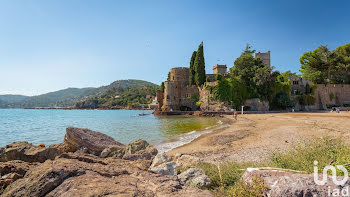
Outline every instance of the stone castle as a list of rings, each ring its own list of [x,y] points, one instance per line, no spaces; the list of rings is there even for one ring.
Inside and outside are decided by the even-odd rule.
[[[178,67],[176,68],[172,68],[170,72],[170,79],[164,82],[164,91],[157,91],[157,95],[158,109],[165,112],[174,111],[194,111],[200,109],[203,111],[214,111],[218,110],[216,106],[221,104],[218,102],[211,101],[211,92],[202,86],[198,87],[195,85],[189,85],[189,67]],[[313,86],[312,82],[302,78],[303,77],[292,77],[288,79],[291,84],[291,95],[294,102],[296,111],[301,110],[309,111],[312,110],[324,110],[329,109],[329,106],[350,107],[350,85],[334,84],[318,84]],[[217,85],[216,77],[217,73],[227,77],[227,65],[218,65],[213,66],[213,74],[206,74],[207,81],[206,85]],[[309,87],[314,86],[315,90],[313,94],[315,101],[313,105],[301,106],[298,103],[298,96],[305,94],[307,83]],[[245,102],[245,106],[254,111],[269,111],[269,104],[258,99],[249,99]],[[264,64],[271,66],[270,51],[264,53],[260,52],[255,53],[253,57],[260,58]],[[201,103],[200,108],[195,103],[199,101]]]
[[[164,82],[164,91],[157,91],[157,100],[159,105],[159,109],[163,111],[192,111],[197,109],[196,102],[200,99],[202,90],[203,91],[204,87],[198,87],[195,85],[189,85],[189,68],[185,67],[179,67],[175,68],[172,68],[170,72],[170,79]],[[213,67],[213,74],[208,74],[206,75],[208,82],[215,83],[217,74],[221,74],[226,77],[227,69],[227,65],[218,65],[218,64]]]
[[[164,91],[157,91],[157,95],[158,109],[162,111],[193,111],[199,109],[195,102],[201,102],[200,109],[208,111],[217,110],[212,107],[220,104],[216,103],[210,103],[211,92],[203,87],[204,86],[198,87],[195,85],[189,85],[189,71],[190,71],[188,67],[179,67],[170,69],[170,79],[164,82]],[[213,74],[206,74],[207,85],[217,85],[216,76],[217,74],[221,74],[223,77],[227,77],[227,65],[222,65],[217,64],[213,66]],[[255,57],[260,58],[266,65],[270,66],[270,51],[264,53],[259,52],[255,53]],[[251,108],[255,109],[254,106]]]

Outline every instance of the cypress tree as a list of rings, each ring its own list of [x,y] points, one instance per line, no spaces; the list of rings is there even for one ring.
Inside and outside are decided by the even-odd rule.
[[[195,50],[192,54],[192,56],[190,62],[190,68],[189,79],[189,83],[190,85],[194,85],[195,83],[195,71],[194,64],[196,56],[196,52],[197,53]]]
[[[196,55],[195,62],[194,61],[195,77],[195,82],[197,86],[203,85],[206,79],[205,70],[205,64],[203,48],[203,43],[202,41],[198,48]]]

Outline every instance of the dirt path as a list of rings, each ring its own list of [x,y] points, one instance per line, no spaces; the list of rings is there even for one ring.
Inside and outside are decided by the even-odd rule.
[[[208,162],[236,161],[240,162],[259,161],[259,162],[267,160],[275,150],[283,150],[288,148],[297,142],[311,140],[315,138],[324,137],[328,136],[334,138],[341,137],[344,142],[350,145],[350,113],[345,112],[340,114],[332,113],[286,113],[264,114],[254,114],[240,115],[237,121],[233,121],[229,128],[204,135],[195,140],[189,144],[177,148],[167,153],[170,155],[177,153],[189,154],[198,156]]]

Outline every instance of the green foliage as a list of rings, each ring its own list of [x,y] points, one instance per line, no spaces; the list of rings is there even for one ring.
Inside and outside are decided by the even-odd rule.
[[[216,79],[217,81],[221,81],[223,79],[222,74],[218,73],[217,75],[216,73]]]
[[[199,95],[195,94],[194,93],[191,97],[191,101],[192,100],[195,102],[199,101]]]
[[[195,82],[197,86],[203,85],[206,79],[205,68],[204,52],[203,49],[203,41],[199,46],[197,51],[196,56],[194,63],[195,75]]]
[[[194,85],[195,83],[195,70],[194,65],[197,52],[198,51],[194,51],[192,54],[190,62],[190,66],[189,79],[189,83],[190,85]]]
[[[248,43],[245,49],[240,56],[236,59],[234,63],[234,67],[230,68],[230,73],[232,78],[238,79],[246,86],[248,94],[249,94],[249,98],[259,98],[263,100],[271,100],[271,92],[275,82],[276,78],[280,73],[276,72],[271,73],[273,68],[264,64],[263,63],[260,58],[254,58],[253,55],[255,51],[251,49],[251,47]]]
[[[312,87],[310,87],[309,83],[306,83],[305,90],[305,94],[312,94],[313,90],[312,91]]]
[[[316,97],[315,99],[314,95],[308,94],[309,95],[305,95],[305,100],[307,105],[314,105],[316,101]]]
[[[342,143],[340,139],[330,139],[326,138],[324,139],[318,139],[311,142],[306,142],[300,143],[291,149],[284,152],[275,152],[271,159],[273,167],[276,167],[295,170],[304,171],[308,173],[313,173],[314,161],[318,161],[318,168],[320,173],[325,166],[330,164],[331,160],[335,162],[331,165],[342,165],[350,163],[350,148]],[[350,166],[345,167],[350,171]],[[340,169],[337,173],[342,173]]]
[[[268,186],[264,183],[263,179],[258,177],[253,177],[252,182],[253,183],[246,183],[243,181],[242,180],[233,186],[232,186],[226,191],[226,195],[224,196],[237,197],[264,197],[264,191],[268,190]]]
[[[316,97],[315,99],[314,95],[310,94],[306,95],[299,95],[298,98],[297,98],[300,105],[314,105],[316,101]]]
[[[327,46],[321,46],[314,50],[315,51],[310,51],[303,54],[300,59],[301,67],[301,71],[306,79],[310,80],[318,84],[324,84],[329,82],[336,84],[345,83],[350,84],[350,43],[339,47],[333,51],[329,50]]]
[[[170,78],[172,77],[170,75],[172,74],[169,72],[168,71],[167,81],[168,81],[172,80]]]
[[[196,101],[196,106],[199,107],[204,103],[199,101],[197,103]]]
[[[290,98],[289,94],[285,92],[281,92],[277,93],[273,100],[273,102],[271,104],[271,108],[274,109],[286,109],[292,107],[294,105],[291,99]]]
[[[162,82],[160,88],[161,91],[164,92],[165,86],[164,82]]]
[[[334,93],[332,91],[329,95],[330,100],[331,100],[332,102],[335,97]]]
[[[288,71],[281,73],[278,77],[278,81],[283,82],[288,82],[288,79],[291,77],[295,77],[299,76],[295,73],[290,72],[292,71]]]
[[[215,100],[219,100],[221,101],[230,103],[232,107],[237,108],[239,108],[249,96],[248,95],[247,89],[245,85],[239,79],[235,78],[230,78],[228,79],[224,79],[220,81],[218,81],[218,85],[217,86],[213,86],[205,87],[210,90],[212,91],[214,101]]]
[[[158,90],[158,86],[144,86],[146,87],[136,88],[123,88],[118,90],[116,89],[107,91],[103,95],[86,99],[77,103],[75,107],[78,108],[89,108],[87,109],[101,108],[124,107],[136,104],[148,104],[152,102],[152,100],[150,99],[145,99],[146,95],[155,95],[157,90]]]

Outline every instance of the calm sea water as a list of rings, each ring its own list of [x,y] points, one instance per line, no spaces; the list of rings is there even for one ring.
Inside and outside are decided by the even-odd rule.
[[[190,117],[181,116],[157,117],[152,115],[142,116],[137,115],[141,113],[151,113],[151,111],[123,110],[45,110],[23,109],[0,109],[0,146],[4,146],[15,141],[27,141],[36,145],[42,143],[47,145],[59,143],[63,142],[66,127],[71,126],[86,128],[104,133],[125,144],[137,139],[142,138],[156,145],[160,148],[165,148],[161,144],[165,141],[172,141],[171,145],[168,143],[165,149],[169,149],[173,146],[182,145],[178,143],[174,143],[175,139],[186,141],[192,140],[203,132],[221,123],[221,119],[212,118],[198,117],[188,116]]]

